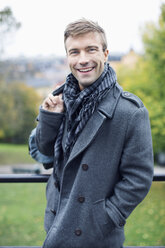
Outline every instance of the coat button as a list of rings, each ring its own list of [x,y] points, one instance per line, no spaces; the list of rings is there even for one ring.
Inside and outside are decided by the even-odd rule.
[[[78,198],[78,200],[81,204],[82,203],[85,201],[85,197],[82,197],[82,196]]]
[[[56,215],[56,211],[54,209],[50,209],[51,212],[55,215]]]
[[[88,169],[88,165],[86,164],[82,164],[82,169],[85,171],[89,170]]]
[[[79,229],[76,229],[75,231],[75,235],[80,236],[82,233],[83,232]]]
[[[125,225],[123,223],[119,223],[119,226],[122,227]]]

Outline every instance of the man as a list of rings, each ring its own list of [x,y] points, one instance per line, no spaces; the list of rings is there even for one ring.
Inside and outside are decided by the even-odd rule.
[[[64,35],[64,39],[67,58],[71,72],[68,76],[64,85],[45,99],[40,110],[36,138],[37,144],[40,152],[49,156],[54,156],[54,170],[48,182],[46,191],[47,199],[47,205],[45,213],[45,227],[47,234],[43,247],[48,248],[121,248],[124,241],[124,226],[127,218],[133,210],[145,197],[151,185],[153,173],[153,166],[152,145],[150,125],[147,111],[140,99],[131,93],[123,92],[122,88],[118,85],[115,72],[107,63],[108,54],[106,38],[104,31],[97,23],[83,19],[67,25]]]

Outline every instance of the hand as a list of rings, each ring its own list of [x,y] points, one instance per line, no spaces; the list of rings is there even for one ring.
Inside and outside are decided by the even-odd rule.
[[[64,110],[64,104],[62,98],[62,94],[58,95],[59,96],[54,96],[51,94],[49,94],[47,98],[44,100],[42,105],[43,109],[48,111],[53,112],[62,113]]]

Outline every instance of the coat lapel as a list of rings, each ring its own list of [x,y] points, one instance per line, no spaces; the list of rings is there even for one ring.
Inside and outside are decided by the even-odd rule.
[[[106,118],[106,116],[96,111],[94,113],[89,120],[81,133],[77,139],[77,140],[72,150],[68,160],[67,164],[74,158],[84,150],[91,142],[96,135],[98,131],[102,125],[104,121]]]
[[[97,111],[94,112],[94,113],[88,121],[86,125],[81,133],[78,138],[72,150],[67,163],[66,165],[67,167],[68,163],[76,157],[83,151],[87,148],[92,141],[107,118],[111,119],[115,110],[118,101],[121,93],[121,89],[119,85],[117,84],[115,88],[108,93],[107,95],[100,104]]]

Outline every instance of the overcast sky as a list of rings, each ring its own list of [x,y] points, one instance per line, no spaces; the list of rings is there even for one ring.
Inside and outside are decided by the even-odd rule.
[[[109,52],[113,52],[127,53],[131,47],[138,52],[142,52],[142,45],[140,32],[140,28],[143,27],[146,22],[150,21],[157,22],[160,12],[161,3],[165,2],[165,0],[84,0],[82,1],[76,0],[5,0],[0,0],[0,9],[2,9],[6,6],[10,6],[16,19],[23,25],[11,39],[5,50],[5,57],[13,57],[22,55],[27,56],[36,56],[40,55],[44,56],[55,55],[61,56],[65,55],[65,52],[63,44],[63,33],[66,25],[70,22],[83,17],[96,21],[105,29],[107,36]]]

